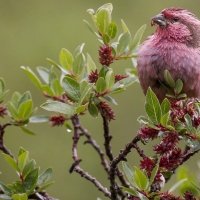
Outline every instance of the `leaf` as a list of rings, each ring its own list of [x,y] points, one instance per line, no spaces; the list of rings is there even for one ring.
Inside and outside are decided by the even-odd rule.
[[[85,20],[83,20],[83,21],[91,32],[96,35],[98,34],[93,30],[93,29],[89,23]]]
[[[138,188],[133,179],[133,174],[134,174],[133,170],[127,162],[122,161],[123,170],[127,178],[131,184],[133,186],[135,187],[133,188]]]
[[[102,93],[106,90],[106,83],[103,77],[102,77],[98,78],[98,79],[96,83],[96,88],[97,92],[101,94]]]
[[[140,190],[145,190],[147,189],[149,185],[149,181],[147,177],[144,173],[145,172],[143,172],[136,167],[134,167],[134,171],[133,176],[134,182]]]
[[[89,104],[88,108],[89,112],[92,116],[96,118],[97,116],[98,118],[98,109],[94,103],[93,102]]]
[[[72,55],[67,49],[63,48],[60,53],[59,59],[60,57],[60,63],[62,66],[64,68],[69,71],[73,70],[72,69],[73,64],[74,60]]]
[[[107,35],[106,33],[102,35],[102,39],[104,44],[108,44],[110,41],[110,36],[109,38],[108,33]]]
[[[117,102],[111,97],[107,95],[105,96],[103,96],[103,98],[116,105],[117,105]]]
[[[6,199],[11,200],[13,199],[9,196],[5,194],[1,194],[0,197],[0,198],[8,200]]]
[[[127,188],[123,186],[121,186],[123,190],[129,194],[134,195],[132,196],[137,196],[137,193],[133,190],[129,188]]]
[[[87,74],[90,74],[91,72],[96,70],[96,66],[90,55],[88,53],[86,54],[87,56],[87,60],[86,64],[87,68],[86,66],[87,72]]]
[[[45,115],[41,115],[37,116],[34,116],[29,118],[29,122],[32,123],[39,123],[48,122],[49,120],[49,116]]]
[[[125,78],[115,83],[112,89],[112,91],[115,89],[119,88],[122,89],[127,87],[131,85],[138,80],[137,79],[136,77],[128,77],[126,78]]]
[[[53,80],[51,84],[51,88],[54,92],[54,95],[57,96],[61,96],[63,92],[63,89],[61,85],[60,86],[60,82],[57,78]]]
[[[27,194],[25,193],[21,194],[16,194],[12,195],[12,198],[15,200],[28,200]]]
[[[36,68],[39,74],[43,80],[46,84],[49,84],[49,73],[50,73],[48,69],[44,67],[40,67],[42,66]]]
[[[109,25],[108,32],[108,36],[112,39],[114,39],[117,33],[117,26],[115,22],[111,22]]]
[[[164,115],[170,111],[170,106],[171,108],[169,100],[166,98],[165,98],[161,104],[162,115]]]
[[[41,85],[42,85],[40,81],[33,71],[28,67],[21,66],[21,70],[22,68],[31,80],[36,86],[37,87],[39,87],[37,88],[41,90]]]
[[[168,192],[171,193],[176,189],[184,182],[188,180],[189,179],[185,178],[181,180],[180,180],[173,185],[169,190]]]
[[[8,102],[7,104],[7,108],[11,115],[14,119],[15,120],[17,121],[19,118],[18,114],[16,109],[12,103],[13,102]]]
[[[24,93],[19,100],[18,105],[18,107],[23,103],[26,101],[31,99],[31,95],[29,91],[28,91]]]
[[[117,52],[118,54],[122,54],[128,45],[130,40],[130,34],[127,32],[126,32],[122,34],[119,40],[119,44],[117,46]]]
[[[2,95],[4,93],[5,89],[5,83],[3,79],[4,78],[0,78],[0,95]]]
[[[55,181],[48,183],[43,186],[36,191],[38,192],[42,192],[40,191],[44,190],[56,182],[53,182]]]
[[[186,127],[187,127],[189,133],[194,133],[194,131],[191,118],[190,115],[186,114],[184,117],[186,123]]]
[[[19,102],[22,95],[18,92],[14,92],[14,94],[12,96],[11,101],[15,108],[18,108]]]
[[[113,7],[114,6],[110,3],[107,3],[97,9],[96,13],[97,13],[104,8],[108,9],[110,13],[112,13]]]
[[[35,135],[35,133],[29,130],[22,126],[21,127],[20,126],[21,130],[27,134],[31,135]]]
[[[78,56],[78,55],[82,53],[85,43],[82,43],[82,44],[78,46],[75,50],[74,54],[74,58]]]
[[[76,113],[81,113],[85,111],[86,106],[84,105],[82,105],[76,108]]]
[[[121,22],[124,33],[127,32],[130,34],[130,32],[127,26],[123,20],[121,18]]]
[[[30,152],[27,151],[23,152],[20,156],[19,154],[18,161],[18,167],[20,170],[20,172],[22,172],[24,168],[24,166],[28,163],[29,159],[29,153]]]
[[[81,53],[77,55],[74,60],[73,67],[73,72],[75,76],[79,76],[82,72],[85,64],[85,58],[83,54],[84,53]]]
[[[78,105],[82,105],[80,104],[84,103],[85,98],[89,95],[87,94],[90,94],[90,92],[93,86],[93,84],[88,84],[86,81],[87,84],[84,89],[85,90],[81,91],[81,95],[79,101],[78,100]]]
[[[7,186],[0,182],[0,188],[6,195],[11,196],[12,194],[12,190],[7,187]]]
[[[153,92],[149,86],[146,96],[146,102],[145,106],[146,112],[149,117],[154,124],[159,124],[161,119],[162,114],[161,107],[158,100],[156,96]]]
[[[18,168],[16,161],[12,158],[12,157],[7,154],[5,154],[3,153],[4,156],[6,160],[9,164],[15,171],[20,172],[19,166]]]
[[[159,167],[157,164],[152,171],[149,182],[149,187],[151,187],[152,183],[153,183],[159,168]]]
[[[62,83],[65,91],[70,98],[76,102],[78,102],[80,98],[80,87],[79,83],[75,80],[67,76],[63,78]]]
[[[114,74],[111,70],[107,72],[105,78],[107,89],[111,89],[113,86],[115,82],[115,79]]]
[[[37,168],[36,168],[33,170],[26,176],[24,181],[22,187],[24,191],[28,195],[32,194],[37,184],[38,177],[38,173],[39,169]]]
[[[163,127],[167,127],[168,122],[169,120],[170,112],[167,113],[161,117],[161,118],[160,122]]]
[[[109,70],[107,66],[103,66],[100,71],[99,73],[99,77],[101,77],[105,78],[106,75]]]
[[[100,10],[97,14],[96,20],[96,24],[99,30],[99,31],[102,35],[106,33],[107,33],[109,26],[109,25],[111,22],[111,15],[110,11],[106,8],[104,8]]]
[[[181,79],[178,79],[175,84],[175,86],[174,90],[176,94],[178,94],[182,91],[183,87],[183,83]]]
[[[41,106],[42,108],[46,110],[55,112],[65,114],[69,116],[73,115],[74,113],[75,115],[75,108],[72,106],[65,103],[60,102],[56,101],[52,101],[44,103]]]
[[[165,70],[164,73],[164,78],[168,85],[172,88],[176,87],[175,86],[175,82],[168,70]]]
[[[47,61],[51,63],[52,65],[58,69],[64,74],[68,74],[69,72],[60,66],[52,60],[48,58],[47,57]]]
[[[24,119],[24,120],[28,118],[30,115],[33,107],[33,103],[32,100],[28,100],[24,102],[19,106],[18,113],[20,119]]]
[[[187,94],[183,93],[177,96],[179,97],[176,98],[180,99],[188,97],[187,96]]]
[[[25,152],[27,151],[23,148],[21,146],[18,153],[18,157]]]
[[[25,178],[29,172],[33,170],[34,169],[36,164],[35,160],[31,159],[33,160],[31,160],[25,165],[23,170],[22,173],[23,177]]]
[[[52,176],[52,171],[53,173],[52,168],[49,168],[47,169],[39,176],[37,184],[40,185],[45,183],[49,181]]]
[[[136,49],[140,42],[143,34],[146,28],[146,24],[141,27],[140,28],[136,33],[131,44],[129,49],[129,53],[130,53]]]

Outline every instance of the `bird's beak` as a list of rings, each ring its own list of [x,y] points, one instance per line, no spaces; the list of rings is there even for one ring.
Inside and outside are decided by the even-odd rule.
[[[151,19],[151,26],[157,25],[162,26],[164,26],[164,28],[167,24],[167,22],[163,14],[159,14],[155,16]]]

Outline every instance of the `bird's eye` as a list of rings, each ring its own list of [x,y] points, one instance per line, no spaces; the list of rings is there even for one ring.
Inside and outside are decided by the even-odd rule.
[[[178,17],[174,17],[173,20],[175,22],[179,21],[179,18]]]

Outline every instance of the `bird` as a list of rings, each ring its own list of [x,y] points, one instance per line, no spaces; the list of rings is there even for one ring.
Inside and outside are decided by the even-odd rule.
[[[183,84],[183,88],[182,92],[186,94],[190,98],[200,98],[200,21],[194,14],[184,8],[174,7],[163,9],[157,16],[156,14],[151,20],[151,25],[156,27],[155,33],[147,37],[147,38],[141,45],[138,54],[137,67],[138,73],[138,77],[144,94],[146,94],[149,87],[151,87],[156,96],[161,103],[166,96],[167,91],[165,86],[166,82],[164,78],[164,71],[168,70],[174,80],[182,79]]]

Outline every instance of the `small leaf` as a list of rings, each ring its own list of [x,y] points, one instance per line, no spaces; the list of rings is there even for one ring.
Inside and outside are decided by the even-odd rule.
[[[90,55],[88,53],[86,54],[87,56],[87,63],[86,61],[87,69],[87,73],[90,74],[91,72],[96,70],[96,66]]]
[[[41,88],[42,92],[46,95],[46,94],[50,96],[51,97],[55,96],[54,95],[54,94],[51,88],[47,85],[42,85]]]
[[[38,177],[38,173],[39,169],[37,168],[36,168],[33,170],[26,176],[24,181],[22,187],[24,191],[28,195],[32,194],[37,184]]]
[[[106,83],[103,77],[101,77],[97,80],[96,85],[96,89],[98,93],[103,93],[106,89]]]
[[[101,77],[105,78],[106,75],[109,70],[107,66],[103,66],[100,71],[99,73],[99,77]]]
[[[0,182],[0,188],[6,195],[11,196],[12,194],[12,190],[7,187],[7,186]]]
[[[98,118],[98,109],[94,103],[93,102],[89,104],[88,108],[89,112],[92,116],[96,118],[97,116]]]
[[[110,38],[108,34],[107,35],[106,33],[102,35],[102,39],[104,43],[104,44],[108,44],[110,42]]]
[[[83,20],[83,21],[89,29],[90,31],[96,35],[97,34],[93,29],[89,23],[85,20]]]
[[[18,105],[18,107],[23,103],[26,101],[31,99],[31,95],[29,91],[28,91],[24,93],[19,100]]]
[[[127,32],[126,32],[122,34],[119,40],[119,44],[117,46],[117,52],[118,54],[122,54],[128,45],[130,40],[130,34]]]
[[[7,103],[7,108],[11,115],[14,119],[14,120],[18,121],[16,120],[19,120],[19,116],[16,109],[12,103],[10,102]]]
[[[49,73],[50,73],[48,69],[44,67],[40,67],[42,66],[38,67],[37,66],[37,70],[39,74],[43,80],[46,84],[49,84]]]
[[[184,182],[188,180],[186,177],[185,179],[183,179],[174,184],[169,190],[168,192],[171,193],[176,189]]]
[[[35,135],[35,133],[29,130],[22,126],[21,127],[20,126],[21,130],[27,134],[31,135]]]
[[[169,120],[170,112],[167,113],[161,117],[161,118],[160,122],[163,127],[167,127],[168,122]]]
[[[74,59],[75,58],[80,54],[82,53],[85,43],[84,43],[80,45],[75,49],[74,55]]]
[[[149,86],[146,96],[146,102],[145,106],[146,112],[149,117],[154,124],[159,124],[161,119],[162,113],[160,104],[156,96],[153,92]]]
[[[8,155],[3,153],[4,156],[6,160],[9,164],[15,171],[20,172],[19,166],[18,168],[16,161],[12,158],[12,157]]]
[[[61,96],[63,92],[63,89],[61,85],[60,86],[60,82],[57,78],[55,79],[51,82],[51,88],[53,91],[55,96]]]
[[[73,70],[72,69],[73,64],[74,60],[72,55],[67,49],[63,48],[60,53],[60,62],[63,68],[64,68],[69,71]]]
[[[31,160],[25,165],[23,170],[22,173],[23,177],[25,178],[29,172],[33,170],[34,169],[36,164],[35,160],[31,159],[33,160]]]
[[[186,114],[184,117],[186,124],[187,130],[188,128],[189,133],[193,133],[193,128],[192,121],[190,115]]]
[[[183,85],[183,83],[181,79],[178,79],[175,84],[175,86],[174,90],[176,94],[178,94],[182,91]]]
[[[151,186],[154,181],[155,178],[158,171],[159,167],[157,164],[152,171],[150,178],[149,184],[149,188]]]
[[[138,80],[136,77],[129,77],[125,78],[115,83],[113,87],[112,86],[112,90],[117,89],[119,89],[117,88],[121,89],[125,88],[131,85]]]
[[[149,185],[149,181],[145,174],[143,173],[145,172],[143,172],[136,167],[134,167],[134,171],[133,175],[134,183],[137,185],[140,190],[146,190]]]
[[[89,95],[91,90],[93,86],[93,84],[88,84],[86,81],[87,85],[83,88],[85,89],[82,89],[80,98],[78,104],[79,105],[80,105],[84,102],[85,98]]]
[[[18,166],[20,170],[20,172],[22,172],[24,168],[24,166],[28,163],[29,159],[29,152],[26,151],[24,152],[20,155],[19,154],[18,161]]]
[[[121,22],[124,33],[127,32],[130,34],[130,32],[127,26],[123,20],[121,18]]]
[[[72,106],[61,102],[55,101],[49,101],[51,102],[47,102],[41,105],[42,108],[46,110],[55,112],[65,114],[69,116],[73,115],[74,113],[75,115],[75,108]]]
[[[110,102],[116,105],[117,105],[117,102],[111,97],[107,95],[102,97],[104,98]]]
[[[146,25],[144,25],[141,27],[140,28],[136,33],[131,44],[129,49],[129,53],[130,53],[136,49],[139,44],[145,29],[146,29]]]
[[[134,196],[137,196],[137,193],[133,190],[129,188],[127,188],[123,186],[121,186],[122,188],[125,192]]]
[[[115,22],[111,22],[109,25],[108,32],[108,34],[111,39],[115,38],[115,37],[117,33],[117,26]]]
[[[84,105],[82,105],[76,108],[76,113],[81,113],[85,111],[86,106]]]
[[[37,190],[37,192],[41,192],[41,191],[46,189],[51,186],[51,185],[55,183],[54,181],[49,183],[48,183],[43,186]]]
[[[21,98],[22,95],[18,92],[14,92],[14,94],[12,96],[11,101],[14,107],[17,108],[18,108],[19,102]]]
[[[73,67],[73,72],[75,76],[79,76],[82,72],[85,64],[85,58],[83,54],[84,53],[81,53],[77,55],[74,60]]]
[[[97,9],[96,13],[97,13],[104,8],[108,9],[109,12],[112,13],[113,7],[114,6],[110,3],[107,3]]]
[[[179,97],[176,98],[180,99],[188,97],[187,96],[187,94],[183,93],[177,96]]]
[[[165,98],[161,104],[162,115],[164,115],[170,111],[170,106],[171,108],[169,100],[166,98]]]
[[[78,102],[80,98],[80,87],[79,83],[75,80],[67,76],[63,78],[62,83],[65,91],[70,98],[76,102]]]
[[[22,193],[24,194],[16,194],[12,195],[12,199],[15,200],[28,200],[28,197],[26,193]]]
[[[1,194],[0,197],[0,198],[8,200],[13,200],[12,197],[9,196],[5,194]]]
[[[27,151],[23,148],[21,146],[18,153],[18,157],[25,152]]]
[[[110,11],[106,8],[104,8],[100,10],[97,14],[97,19],[96,17],[97,24],[96,24],[99,30],[99,31],[102,35],[106,33],[107,33],[109,26],[109,25],[111,22],[111,15]]]
[[[33,107],[33,103],[32,100],[28,100],[24,102],[19,106],[18,112],[20,120],[21,119],[28,119],[28,118],[30,115]]]
[[[164,78],[168,85],[172,88],[176,87],[175,86],[175,82],[168,70],[165,70],[164,73]]]
[[[40,185],[45,183],[49,181],[52,176],[52,171],[53,173],[52,168],[49,168],[47,169],[39,176],[37,184]]]
[[[112,71],[108,71],[106,74],[105,79],[107,87],[107,89],[111,89],[113,86],[115,82],[115,80],[114,73]]]
[[[69,72],[60,66],[52,60],[48,58],[47,57],[47,61],[51,63],[52,65],[58,69],[64,74],[68,74]]]
[[[28,67],[24,68],[26,67],[22,66],[21,69],[23,69],[28,76],[31,80],[36,86],[36,88],[37,86],[39,90],[40,89],[41,91],[41,85],[42,85],[40,81],[33,71]]]

